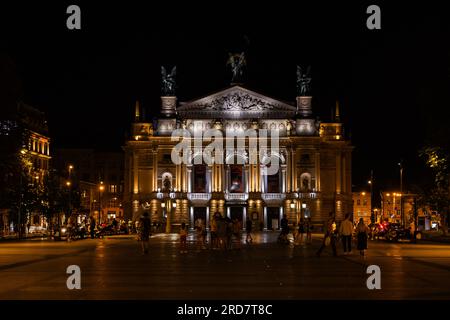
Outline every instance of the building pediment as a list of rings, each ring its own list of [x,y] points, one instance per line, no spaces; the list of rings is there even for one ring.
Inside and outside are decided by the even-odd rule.
[[[239,86],[234,86],[224,90],[205,97],[182,104],[177,110],[178,114],[183,118],[206,118],[241,119],[264,118],[289,118],[294,116],[296,111],[296,107],[271,98]]]

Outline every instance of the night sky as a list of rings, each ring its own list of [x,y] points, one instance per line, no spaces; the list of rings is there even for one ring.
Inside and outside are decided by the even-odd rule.
[[[386,188],[399,186],[398,161],[403,158],[406,186],[427,183],[427,174],[418,156],[418,149],[426,143],[449,145],[450,73],[450,21],[441,5],[403,3],[395,7],[380,3],[382,14],[382,30],[367,30],[367,4],[354,4],[343,2],[338,5],[314,1],[298,1],[296,5],[280,2],[262,5],[254,0],[244,7],[239,1],[217,2],[187,2],[183,5],[168,1],[163,6],[111,2],[94,5],[85,2],[73,1],[52,4],[16,4],[14,8],[0,4],[0,102],[6,103],[16,96],[46,112],[54,147],[90,147],[119,150],[132,119],[135,99],[139,99],[143,104],[149,119],[160,110],[160,66],[178,66],[178,100],[185,101],[228,87],[231,76],[225,64],[229,52],[246,51],[248,64],[246,87],[281,100],[294,102],[296,93],[296,64],[312,65],[313,110],[323,120],[329,120],[336,100],[340,101],[347,134],[351,136],[355,148],[353,155],[353,180],[355,186],[364,186],[373,168],[377,184]],[[69,4],[79,4],[82,11],[82,31],[75,31],[66,29],[66,9]]]

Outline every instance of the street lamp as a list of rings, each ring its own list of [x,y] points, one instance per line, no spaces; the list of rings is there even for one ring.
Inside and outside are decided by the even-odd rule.
[[[167,233],[171,233],[171,214],[172,208],[176,208],[176,203],[172,201],[176,198],[176,189],[169,189],[169,192],[163,192],[158,188],[157,198],[161,200],[162,200],[161,205],[163,212],[164,218],[166,218],[166,228],[165,232]]]
[[[307,205],[304,201],[301,205],[302,211],[302,217],[305,218],[306,218],[305,212]]]
[[[23,161],[21,161],[21,169],[19,173],[19,197],[18,216],[18,237],[20,240],[22,232],[21,221],[22,208],[23,196],[23,175],[22,171],[23,167],[22,168]],[[20,152],[22,156],[25,156],[27,154],[27,150],[26,149],[22,149]]]
[[[102,204],[102,195],[105,188],[103,184],[103,181],[100,182],[99,191],[99,213],[98,222],[100,225],[101,221]]]
[[[400,197],[403,193],[403,164],[401,160],[398,164],[400,168]],[[400,199],[400,211],[401,223],[404,228],[404,224],[403,209],[403,202],[401,196]]]
[[[375,219],[374,219],[375,221],[371,221],[372,222],[376,222],[376,218],[374,215],[375,215],[374,211],[373,210],[373,176],[373,170],[371,170],[371,173],[370,180],[368,180],[368,184],[370,185],[370,206],[371,220],[373,216]]]

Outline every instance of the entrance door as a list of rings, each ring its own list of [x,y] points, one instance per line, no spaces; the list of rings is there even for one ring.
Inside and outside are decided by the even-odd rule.
[[[206,225],[206,207],[194,207],[194,225],[198,225],[197,224],[200,218],[202,221],[202,223],[205,227]]]
[[[230,216],[233,221],[236,218],[243,223],[243,207],[230,207]]]
[[[279,210],[281,210],[277,207],[267,207],[267,229],[270,230],[276,230],[280,228],[279,214]]]

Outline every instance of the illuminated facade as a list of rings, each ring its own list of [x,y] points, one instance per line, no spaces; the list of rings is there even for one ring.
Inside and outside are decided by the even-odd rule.
[[[53,165],[59,172],[63,173],[66,178],[73,181],[74,185],[79,189],[80,195],[80,207],[78,211],[79,215],[82,219],[92,216],[99,222],[109,223],[113,218],[120,220],[124,219],[122,206],[124,166],[123,153],[110,151],[97,151],[93,149],[65,148],[55,150]],[[70,166],[72,166],[72,170],[68,171]]]
[[[250,90],[240,85],[233,85],[228,88],[205,97],[187,102],[178,102],[176,96],[161,96],[161,116],[154,122],[142,120],[139,102],[135,107],[135,120],[132,126],[132,132],[124,147],[125,155],[124,205],[126,217],[136,220],[144,211],[148,211],[153,221],[166,222],[166,232],[186,221],[191,227],[198,218],[203,219],[208,224],[212,215],[217,212],[224,216],[245,220],[248,215],[255,224],[265,230],[276,229],[283,214],[292,222],[296,222],[302,216],[311,217],[313,222],[321,223],[327,219],[329,212],[336,212],[337,219],[342,219],[345,213],[352,212],[351,168],[351,145],[344,135],[338,107],[334,121],[321,123],[313,115],[310,96],[297,97],[296,105],[285,103]],[[223,160],[205,164],[203,153],[194,148],[182,164],[175,164],[171,157],[172,151],[179,141],[171,141],[171,134],[176,129],[186,129],[192,137],[184,139],[194,146],[195,139],[199,137],[201,151],[211,143],[212,139],[200,139],[207,129],[215,129],[223,134],[224,140],[233,139],[236,148],[213,154]],[[279,160],[279,171],[273,175],[263,175],[267,168],[263,159],[257,156],[257,162],[251,161],[253,155],[260,154],[262,129],[277,131],[279,138],[279,150],[269,152],[270,156]],[[238,139],[232,136],[239,132],[246,132],[250,129],[257,134]],[[252,141],[258,146],[253,148]]]
[[[360,218],[364,218],[363,219],[366,224],[370,224],[371,222],[371,193],[369,192],[363,191],[361,192],[353,192],[353,220],[356,224],[358,222]]]
[[[31,106],[19,101],[0,118],[0,142],[1,146],[0,151],[4,157],[2,161],[8,162],[7,158],[14,159],[15,163],[11,164],[9,170],[18,165],[20,171],[26,174],[24,178],[28,186],[29,193],[34,192],[33,196],[39,197],[39,193],[43,190],[49,170],[49,166],[51,158],[50,149],[50,138],[48,132],[48,124],[44,113]],[[48,223],[42,212],[32,208],[23,218],[30,231],[47,229]],[[24,182],[17,184],[22,179],[17,179],[18,173],[13,174],[6,174],[3,181],[4,185],[0,189],[4,193],[4,187],[11,189],[16,188],[22,190]],[[0,210],[2,214],[1,221],[3,232],[8,233],[11,221],[9,208],[5,208]],[[45,205],[42,198],[37,198],[41,205]]]

